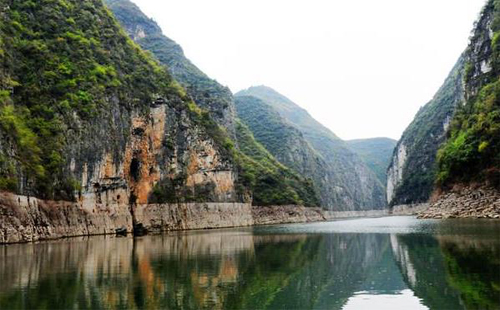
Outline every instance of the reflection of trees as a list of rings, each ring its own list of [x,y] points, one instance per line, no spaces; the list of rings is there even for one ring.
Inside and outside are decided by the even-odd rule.
[[[64,309],[72,308],[147,309],[340,309],[355,292],[378,289],[383,293],[396,293],[409,286],[430,309],[499,309],[499,245],[491,240],[466,238],[436,237],[424,235],[344,234],[312,235],[286,235],[258,236],[245,229],[237,231],[220,231],[147,237],[140,239],[102,237],[26,245],[16,245],[0,248],[0,309],[11,308]]]
[[[239,286],[236,293],[232,295],[226,308],[231,309],[335,309],[340,309],[351,296],[364,285],[367,279],[372,276],[373,267],[379,263],[389,244],[388,236],[384,235],[352,234],[334,234],[322,236],[310,236],[305,241],[287,244],[280,244],[268,243],[256,248],[256,259],[253,265],[244,274],[245,283]],[[390,282],[394,280],[391,276],[382,281]],[[394,287],[394,283],[389,283],[386,287]],[[385,256],[390,259],[393,257]]]
[[[460,296],[464,303],[467,309],[500,309],[500,240],[498,235],[496,240],[488,240],[476,238],[450,237],[438,237],[439,242],[444,255],[449,283],[460,292]]]
[[[407,284],[424,303],[432,309],[500,309],[500,303],[500,240],[496,237],[492,239],[487,236],[472,237],[467,235],[459,236],[440,236],[436,237],[425,235],[399,235],[390,237],[394,254]]]
[[[410,234],[406,235],[391,235],[391,244],[395,258],[398,263],[404,279],[408,286],[414,291],[415,295],[422,299],[422,302],[431,309],[463,309],[458,297],[458,293],[449,284],[444,273],[445,263],[438,242],[433,236],[427,235],[421,235]]]
[[[344,302],[362,284],[374,262],[379,260],[388,243],[387,236],[355,235],[297,235],[255,236],[248,232],[237,233],[220,231],[213,232],[150,237],[134,240],[130,239],[96,238],[6,247],[0,253],[1,263],[0,308],[23,308],[54,309],[69,308],[154,309],[158,308],[173,309],[302,308],[310,308],[336,305],[339,309]]]

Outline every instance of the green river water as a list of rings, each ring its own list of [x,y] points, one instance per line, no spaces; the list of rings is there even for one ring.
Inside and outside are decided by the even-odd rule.
[[[324,223],[300,224],[177,233],[137,238],[96,237],[68,239],[50,242],[0,246],[0,309],[347,309],[500,309],[500,221],[464,220],[418,220],[412,217],[385,217],[387,218],[346,220]]]

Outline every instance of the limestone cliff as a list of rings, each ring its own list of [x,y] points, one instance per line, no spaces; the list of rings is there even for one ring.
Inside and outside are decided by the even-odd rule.
[[[145,49],[150,51],[186,89],[188,93],[199,106],[209,111],[209,115],[227,130],[233,141],[227,143],[234,144],[234,158],[238,165],[238,171],[244,187],[250,190],[253,204],[262,206],[267,205],[298,204],[309,206],[315,206],[319,204],[316,192],[309,180],[303,178],[294,171],[285,167],[270,154],[262,151],[262,146],[257,143],[252,135],[248,135],[235,117],[233,95],[228,89],[208,77],[186,58],[180,46],[164,35],[156,23],[150,19],[134,4],[128,0],[106,0],[107,4],[132,39]]]
[[[464,58],[461,57],[444,83],[432,100],[419,110],[413,121],[404,132],[395,149],[387,173],[387,195],[388,203],[392,205],[400,205],[426,202],[432,192],[436,175],[436,167],[435,160],[439,148],[446,138],[446,133],[456,109],[463,101],[463,84]]]
[[[235,188],[237,174],[230,152],[217,135],[217,127],[204,119],[202,113],[166,71],[128,39],[114,19],[100,1],[67,1],[66,5],[61,3],[44,1],[27,6],[24,2],[3,1],[1,6],[3,52],[2,71],[8,74],[3,78],[0,117],[2,172],[4,187],[24,195],[77,201],[84,207],[99,204],[110,206],[123,203],[130,204],[169,199],[177,201],[202,199],[206,201],[234,201],[238,199]],[[160,190],[169,193],[168,198],[159,195]]]
[[[469,205],[470,195],[477,187],[486,188],[490,191],[500,188],[499,155],[500,150],[499,85],[499,65],[498,58],[500,30],[500,5],[499,1],[489,0],[483,9],[473,31],[469,45],[450,75],[433,100],[420,111],[399,142],[389,169],[388,198],[391,204],[402,204],[426,201],[436,188],[431,214],[439,214],[439,205],[445,209],[456,204]],[[496,215],[495,210],[489,215]],[[471,214],[481,214],[476,211]],[[489,195],[490,198],[498,195]]]

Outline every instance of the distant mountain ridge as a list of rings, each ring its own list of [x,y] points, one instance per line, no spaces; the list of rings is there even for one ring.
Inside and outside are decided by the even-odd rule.
[[[379,209],[386,207],[384,187],[378,180],[373,171],[369,169],[359,156],[350,149],[348,145],[327,128],[311,117],[309,113],[289,99],[270,88],[265,86],[257,86],[236,93],[236,104],[239,117],[253,130],[256,138],[264,145],[268,145],[275,156],[288,165],[312,178],[320,189],[321,201],[327,208],[349,210]],[[291,160],[278,152],[294,144],[286,142],[286,138],[279,139],[269,134],[264,135],[262,131],[268,129],[260,122],[267,117],[279,121],[285,126],[293,126],[300,134],[295,134],[295,142],[307,146],[303,147],[293,146],[297,149],[301,149],[308,159],[298,162]],[[273,139],[279,143],[286,144],[279,147],[272,147],[273,142],[269,139]],[[277,135],[276,130],[272,134]],[[269,115],[275,113],[274,117]],[[267,109],[262,104],[267,105]]]
[[[357,153],[372,171],[374,171],[380,181],[385,187],[387,182],[387,170],[391,161],[392,157],[397,141],[389,138],[372,138],[370,139],[359,139],[346,141],[351,149]]]

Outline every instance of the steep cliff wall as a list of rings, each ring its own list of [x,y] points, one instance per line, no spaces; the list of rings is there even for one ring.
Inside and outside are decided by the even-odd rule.
[[[252,199],[254,205],[266,205],[299,204],[310,206],[315,206],[319,205],[316,192],[312,184],[294,171],[285,167],[270,154],[262,151],[262,146],[256,142],[253,136],[248,134],[235,117],[234,97],[228,88],[221,85],[208,77],[186,58],[180,46],[164,35],[158,25],[150,19],[134,4],[128,0],[106,0],[107,4],[132,39],[145,49],[150,51],[186,89],[189,96],[202,108],[209,112],[209,116],[226,129],[233,141],[225,141],[225,144],[234,145],[233,155],[235,161],[238,165],[238,172],[243,184],[239,184],[248,189],[247,199]]]
[[[449,132],[449,138],[438,153],[438,184],[440,188],[445,190],[459,183],[469,183],[476,182],[500,188],[500,83],[498,79],[500,72],[500,61],[498,56],[500,49],[500,2],[489,0],[484,8],[473,32],[469,46],[465,53],[465,73],[464,82],[466,103],[457,112],[451,124]]]
[[[235,187],[237,173],[230,147],[225,145],[223,132],[196,106],[165,70],[135,45],[123,32],[109,12],[100,1],[70,1],[66,3],[47,1],[28,4],[21,2],[7,3],[3,1],[1,6],[3,54],[2,71],[8,74],[2,78],[2,100],[0,110],[0,173],[2,189],[45,199],[75,201],[90,209],[97,205],[129,204],[174,201],[220,201],[229,202],[239,200]]]
[[[394,205],[419,203],[427,201],[433,189],[436,175],[436,156],[439,148],[446,138],[446,134],[456,109],[463,101],[463,84],[464,58],[461,57],[444,83],[432,100],[419,110],[414,120],[404,132],[395,149],[387,173],[387,199],[389,204]]]
[[[320,191],[323,206],[328,209],[338,211],[360,210],[383,209],[386,205],[384,187],[377,179],[374,172],[370,170],[357,154],[350,150],[346,143],[335,136],[332,132],[312,118],[307,112],[285,97],[268,87],[261,86],[238,92],[235,97],[245,98],[252,97],[257,98],[257,103],[252,104],[246,99],[241,99],[237,104],[238,113],[242,119],[255,133],[256,138],[270,150],[278,158],[285,164],[293,168],[314,180]],[[259,114],[259,107],[258,102],[262,102],[272,110],[289,123],[280,127],[284,130],[286,126],[292,126],[298,134],[293,135],[297,139],[287,140],[285,136],[277,137],[281,132],[275,130],[272,134],[266,134],[267,127],[259,123],[264,116]],[[296,149],[300,152],[283,153],[283,149]],[[293,155],[299,155],[296,162],[296,158],[289,158]],[[270,113],[264,109],[260,109],[260,112]],[[276,117],[268,117],[276,120]]]
[[[423,212],[424,217],[477,217],[482,216],[497,217],[498,196],[494,193],[500,186],[499,158],[500,148],[500,103],[499,65],[498,58],[500,30],[500,5],[498,1],[491,0],[486,3],[474,28],[469,46],[434,99],[420,111],[415,120],[407,130],[399,143],[389,170],[388,191],[388,198],[392,205],[399,204],[420,202],[428,199],[436,183],[437,188],[429,212]],[[471,200],[478,200],[472,204]]]

